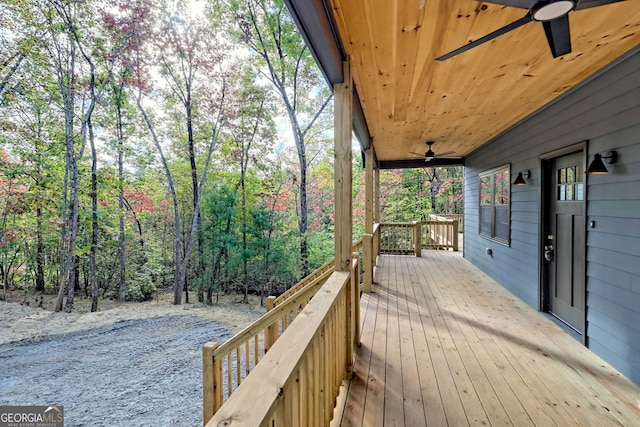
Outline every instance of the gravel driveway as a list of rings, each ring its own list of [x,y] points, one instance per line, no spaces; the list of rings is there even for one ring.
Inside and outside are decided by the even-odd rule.
[[[173,316],[157,318],[119,321],[113,324],[62,336],[0,345],[0,405],[64,405],[65,427],[78,426],[202,426],[202,369],[201,346],[208,341],[224,342],[232,336],[228,330],[212,321],[190,316]]]

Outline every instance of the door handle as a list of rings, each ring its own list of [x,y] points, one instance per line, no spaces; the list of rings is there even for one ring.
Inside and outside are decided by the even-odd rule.
[[[546,261],[550,262],[554,260],[554,255],[553,240],[554,236],[552,235],[548,235],[547,238],[547,242],[544,247],[544,257]]]

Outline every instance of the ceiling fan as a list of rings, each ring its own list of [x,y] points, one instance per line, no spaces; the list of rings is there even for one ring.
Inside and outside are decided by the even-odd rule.
[[[571,44],[568,13],[573,10],[580,10],[617,2],[625,0],[482,0],[491,3],[524,9],[528,10],[527,15],[499,29],[468,44],[439,57],[435,60],[443,61],[487,42],[531,22],[541,22],[553,57],[561,56],[571,52]]]
[[[432,147],[435,142],[433,141],[427,141],[426,143],[428,147],[428,149],[425,154],[413,152],[410,153],[413,154],[420,156],[424,158],[427,163],[435,158],[456,158],[454,157],[446,157],[447,155],[455,153],[454,151],[450,151],[436,154],[432,149]]]

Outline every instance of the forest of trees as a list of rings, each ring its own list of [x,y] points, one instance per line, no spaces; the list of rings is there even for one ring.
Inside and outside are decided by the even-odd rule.
[[[0,279],[4,293],[9,289],[58,294],[56,310],[72,310],[77,293],[92,299],[92,310],[97,310],[100,299],[146,300],[158,289],[172,289],[174,304],[197,301],[213,304],[220,293],[278,294],[333,256],[332,95],[281,0],[83,0],[5,0],[0,7]],[[381,182],[393,188],[382,201],[383,219],[397,221],[424,219],[429,212],[461,212],[462,174],[458,168],[384,171]],[[363,232],[364,195],[362,166],[354,163],[354,236]]]

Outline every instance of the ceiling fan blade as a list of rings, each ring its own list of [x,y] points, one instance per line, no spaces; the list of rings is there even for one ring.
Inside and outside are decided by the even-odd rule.
[[[501,5],[519,8],[529,10],[536,4],[538,0],[483,0],[483,2]]]
[[[547,39],[553,58],[567,54],[571,52],[571,44],[568,14],[554,20],[550,21],[542,22]]]
[[[491,33],[455,50],[436,58],[436,60],[442,61],[450,58],[480,45],[498,37],[508,32],[518,28],[532,21],[531,13],[527,13],[527,15]]]
[[[418,155],[419,156],[423,158],[425,157],[424,153],[422,153],[410,152],[410,154]]]
[[[448,152],[438,153],[434,156],[436,157],[440,157],[447,156],[447,155],[455,153],[455,151],[446,151]]]
[[[573,10],[579,10],[600,6],[605,5],[622,1],[626,1],[624,0],[578,0],[576,6]]]

